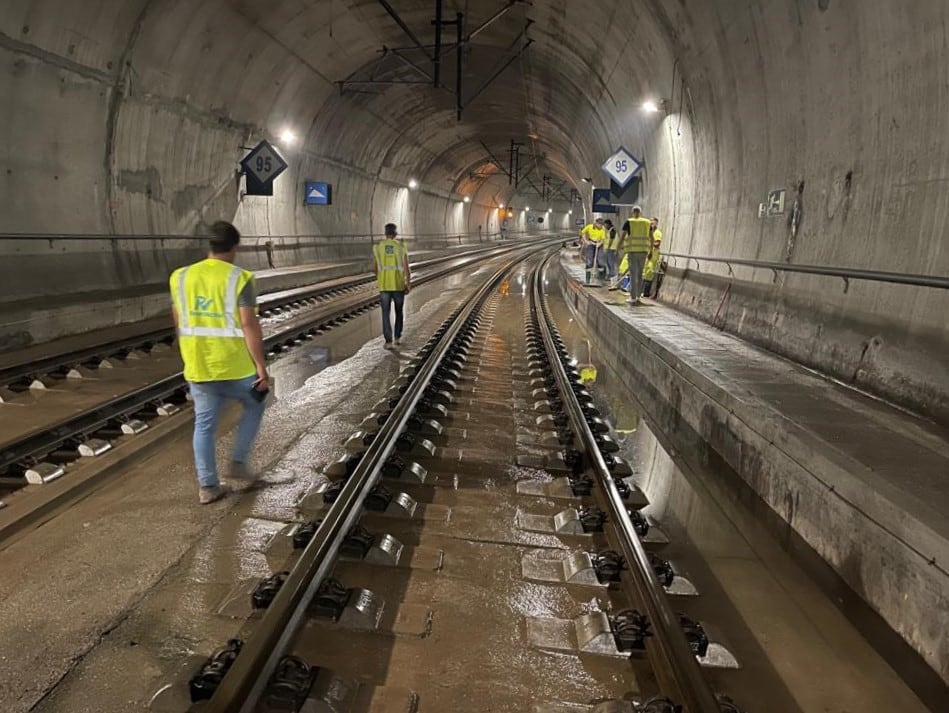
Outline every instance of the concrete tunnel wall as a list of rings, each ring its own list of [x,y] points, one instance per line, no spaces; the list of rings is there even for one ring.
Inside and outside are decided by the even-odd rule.
[[[949,155],[947,5],[926,0],[766,0],[618,3],[547,0],[517,5],[468,45],[466,79],[472,89],[492,74],[530,17],[532,45],[456,121],[450,93],[406,85],[340,93],[336,80],[365,77],[370,69],[392,79],[420,79],[403,64],[376,65],[380,48],[409,42],[375,0],[252,3],[245,0],[9,1],[0,14],[0,124],[3,128],[0,233],[193,234],[212,219],[231,216],[247,235],[375,235],[391,219],[409,236],[499,233],[496,203],[536,205],[539,197],[523,181],[516,192],[503,172],[509,140],[524,142],[525,170],[556,175],[590,201],[588,175],[602,186],[601,161],[620,144],[645,160],[642,203],[663,221],[666,251],[934,274],[949,273],[943,228],[949,209],[943,168]],[[702,273],[672,269],[662,298],[781,353],[940,418],[949,418],[947,295],[941,291],[852,282],[847,292],[833,279],[764,271],[702,264]],[[23,244],[1,241],[3,299],[130,287],[194,254],[117,255],[111,244],[91,261],[75,242],[51,249],[34,242],[28,262]],[[302,140],[285,152],[292,168],[278,180],[273,198],[240,198],[234,170],[246,147],[263,138],[274,139],[291,127]],[[424,42],[432,41],[430,0],[399,0],[394,6]],[[363,245],[330,241],[320,250],[289,250],[288,260],[348,259],[365,253]],[[335,205],[318,209],[302,205],[301,184],[306,177],[334,183]],[[785,188],[796,219],[757,219],[757,205],[775,188]],[[468,9],[470,27],[488,19],[503,3],[447,3],[447,12]],[[649,116],[639,110],[645,97],[663,101],[665,111]],[[518,213],[508,230],[544,230]],[[405,191],[408,178],[417,177],[424,190]],[[147,253],[151,243],[136,243],[131,252]]]

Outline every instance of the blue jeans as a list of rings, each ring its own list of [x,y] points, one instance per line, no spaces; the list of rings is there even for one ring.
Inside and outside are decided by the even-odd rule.
[[[257,376],[253,375],[242,379],[207,382],[190,382],[189,386],[193,400],[195,415],[193,446],[199,484],[203,487],[213,487],[219,484],[215,453],[215,436],[221,411],[227,401],[235,400],[241,403],[243,410],[234,438],[232,461],[245,463],[258,433],[265,406],[263,401],[257,402],[250,393]]]
[[[608,279],[612,280],[616,278],[619,261],[617,259],[617,250],[604,250],[602,254],[603,254]]]
[[[380,302],[382,313],[382,323],[384,339],[386,343],[391,343],[393,339],[393,331],[391,323],[391,308],[394,303],[395,309],[395,328],[394,335],[395,339],[400,339],[403,331],[403,311],[405,296],[404,291],[382,291],[380,294]]]

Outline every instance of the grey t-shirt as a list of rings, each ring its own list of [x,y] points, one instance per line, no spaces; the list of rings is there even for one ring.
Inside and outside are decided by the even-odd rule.
[[[254,278],[251,278],[242,290],[238,297],[238,307],[257,307],[257,293]]]

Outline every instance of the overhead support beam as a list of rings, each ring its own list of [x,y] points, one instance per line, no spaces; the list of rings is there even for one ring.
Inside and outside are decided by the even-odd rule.
[[[429,81],[417,80],[346,80],[335,82],[341,94],[348,88],[352,86],[385,86],[408,85],[415,86],[424,85],[428,85]]]
[[[463,108],[462,97],[463,67],[464,53],[459,49],[456,55],[456,104],[457,120],[459,123],[462,119]],[[464,18],[464,13],[457,12],[456,19],[457,41],[460,48],[463,42]]]
[[[433,85],[435,89],[439,88],[440,78],[441,56],[442,25],[443,15],[443,0],[436,0],[436,12],[434,24],[435,26],[435,42],[433,58]]]
[[[503,167],[501,163],[488,146],[487,146],[482,139],[480,142],[485,151],[488,155],[492,162],[502,173],[510,178],[511,176],[511,172]]]
[[[425,47],[414,33],[403,20],[387,0],[378,0],[378,1],[414,44],[416,48],[425,50]]]
[[[503,74],[503,72],[527,50],[533,43],[533,39],[528,39],[526,43],[512,56],[484,83],[476,91],[467,101],[465,105],[469,105]]]
[[[384,54],[390,52],[405,64],[413,69],[423,76],[429,81],[432,81],[432,75],[410,59],[406,57],[398,50],[389,50],[385,47],[383,47]]]
[[[464,37],[463,44],[467,43],[483,31],[511,9],[515,4],[523,4],[527,0],[515,0],[500,10],[491,18],[470,33]],[[439,46],[441,51],[439,56],[443,59],[459,47],[459,43],[452,43],[445,45],[439,41],[438,35],[436,33],[436,44],[425,44],[421,46],[395,48],[401,51],[414,50],[420,49],[427,52]],[[438,16],[440,1],[436,0],[436,16]],[[533,24],[533,20],[527,19],[527,25]],[[437,20],[431,24],[437,27]]]
[[[479,34],[500,18],[516,5],[521,3],[525,0],[509,0],[506,6],[502,8],[491,17],[470,33],[465,38],[466,43],[470,41]]]

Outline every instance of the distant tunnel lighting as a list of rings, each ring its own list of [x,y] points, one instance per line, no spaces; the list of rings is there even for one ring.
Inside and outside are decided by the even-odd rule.
[[[568,215],[572,215],[574,211],[570,210],[568,211]]]
[[[548,214],[552,212],[552,209],[548,208],[547,211]]]
[[[463,200],[464,200],[464,203],[469,203],[471,202],[471,198],[469,196],[465,196]]]
[[[284,129],[280,135],[280,142],[285,145],[293,145],[296,141],[296,134],[292,130],[288,129]]]
[[[584,177],[583,179],[582,177],[582,182],[587,183],[591,183],[592,181],[592,179],[588,177]]]
[[[418,182],[416,179],[413,178],[408,181],[408,187],[413,190],[418,188]]]
[[[642,105],[642,110],[648,113],[656,113],[660,111],[660,107],[655,101],[651,100],[646,100]]]
[[[505,207],[504,203],[500,203],[499,205],[499,209],[503,210]]]
[[[530,207],[525,207],[525,211],[528,212],[531,210]]]

